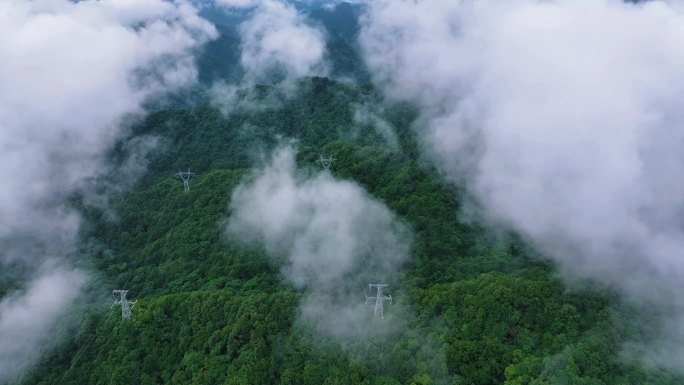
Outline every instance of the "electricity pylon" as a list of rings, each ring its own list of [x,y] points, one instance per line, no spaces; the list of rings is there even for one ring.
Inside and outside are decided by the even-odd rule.
[[[323,155],[320,155],[319,159],[315,162],[321,164],[325,170],[329,170],[333,162],[336,161],[331,154],[328,158],[324,158]]]
[[[184,192],[186,192],[190,191],[190,186],[189,181],[192,176],[197,175],[194,173],[190,172],[189,168],[187,172],[182,172],[179,170],[180,171],[174,175],[178,177],[183,181],[184,187]]]
[[[371,301],[375,300],[374,309],[374,319],[380,319],[384,318],[383,309],[383,301],[390,301],[390,305],[392,302],[392,297],[388,295],[389,296],[383,296],[382,292],[382,288],[388,286],[388,284],[369,284],[369,290],[372,290],[373,287],[376,287],[376,293],[375,297],[366,296],[366,305]]]
[[[129,302],[126,297],[128,290],[112,290],[112,294],[115,299],[115,301],[110,308],[116,305],[121,304],[122,312],[122,319],[127,320],[131,318],[132,314],[131,308],[137,303],[137,300],[133,302]],[[120,297],[118,300],[116,297],[118,293]]]

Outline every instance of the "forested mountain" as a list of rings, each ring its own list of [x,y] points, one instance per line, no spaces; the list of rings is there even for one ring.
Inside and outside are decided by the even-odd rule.
[[[491,384],[680,384],[678,377],[620,362],[620,342],[626,336],[637,341],[648,337],[642,329],[615,322],[628,309],[616,304],[612,295],[601,290],[574,290],[560,283],[550,265],[529,255],[523,243],[494,234],[480,225],[459,223],[460,204],[452,186],[444,185],[429,165],[415,154],[416,143],[409,128],[414,117],[411,107],[397,104],[386,110],[386,118],[399,133],[399,145],[390,147],[372,125],[352,130],[354,105],[374,99],[371,89],[345,85],[321,77],[302,80],[299,94],[275,107],[223,116],[216,108],[206,104],[190,105],[152,113],[131,135],[154,135],[165,139],[162,150],[152,155],[147,173],[134,190],[117,195],[108,211],[85,207],[89,225],[83,236],[97,244],[92,264],[111,287],[126,287],[137,301],[131,322],[121,321],[120,308],[110,309],[108,302],[91,305],[72,342],[45,357],[23,384],[224,384],[428,384],[432,383]],[[356,181],[403,219],[414,233],[413,258],[390,284],[395,303],[387,308],[387,314],[405,318],[406,329],[382,334],[383,320],[373,321],[371,308],[368,314],[369,339],[347,342],[321,337],[296,319],[297,305],[301,293],[280,278],[278,270],[258,245],[246,246],[223,236],[219,224],[226,216],[232,189],[250,173],[249,168],[284,138],[298,138],[300,168],[315,168],[319,153],[332,154],[336,160],[332,169],[335,178]],[[184,193],[180,181],[172,177],[177,168],[196,170],[190,193]],[[359,286],[358,300],[363,302],[365,289]]]
[[[78,306],[84,316],[61,330],[65,342],[44,351],[40,360],[16,384],[30,385],[209,384],[381,384],[548,385],[575,384],[667,385],[684,383],[678,374],[625,357],[625,342],[637,344],[653,338],[658,317],[623,300],[609,287],[591,282],[562,280],[554,264],[537,253],[525,237],[470,217],[467,205],[474,202],[464,187],[447,182],[421,150],[422,143],[413,129],[419,118],[416,105],[384,99],[370,80],[354,42],[360,8],[346,3],[332,12],[314,7],[305,11],[327,29],[327,54],[333,66],[327,76],[306,76],[287,84],[242,84],[228,111],[216,102],[212,84],[217,80],[232,82],[244,75],[238,64],[240,39],[233,24],[243,15],[204,10],[221,35],[198,51],[199,84],[147,106],[148,111],[107,153],[111,170],[123,170],[134,156],[144,157],[144,171],[128,188],[112,188],[127,177],[117,171],[91,182],[97,198],[79,192],[68,199],[83,217],[79,248],[89,258],[73,257],[74,263],[97,274],[88,289],[90,297]],[[297,172],[306,177],[325,172],[317,162],[322,154],[336,159],[329,171],[333,180],[353,182],[390,210],[409,231],[410,257],[388,281],[392,304],[385,304],[385,319],[375,319],[370,306],[359,338],[342,338],[321,334],[301,317],[301,300],[316,287],[302,287],[283,277],[283,263],[260,242],[244,242],[226,231],[226,221],[231,215],[231,197],[237,187],[256,178],[275,150],[287,144],[296,148]],[[122,320],[120,307],[111,308],[110,289],[127,288],[131,300],[137,300],[131,320]],[[174,174],[180,170],[195,172],[189,193]],[[18,284],[0,272],[0,297]],[[362,285],[353,300],[363,305],[369,289]],[[142,156],[135,143],[155,143]]]
[[[364,6],[360,4],[341,3],[331,10],[324,9],[316,2],[309,4],[304,2],[295,4],[301,7],[303,12],[311,23],[326,34],[326,59],[330,61],[333,76],[356,78],[363,82],[368,82],[368,76],[360,58],[356,37],[359,31],[359,17]],[[240,36],[239,32],[240,24],[248,18],[249,12],[240,9],[227,12],[220,7],[207,3],[200,14],[215,25],[220,33],[218,38],[208,43],[202,50],[198,58],[198,65],[200,72],[200,81],[206,85],[210,85],[214,81],[219,80],[238,81],[244,74],[239,64],[240,60]]]

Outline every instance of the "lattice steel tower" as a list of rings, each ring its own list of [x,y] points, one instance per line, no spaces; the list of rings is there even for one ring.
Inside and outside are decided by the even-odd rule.
[[[329,170],[332,164],[332,163],[337,160],[333,158],[331,154],[328,158],[324,158],[323,155],[320,155],[319,159],[315,162],[321,164],[325,170]]]
[[[178,177],[183,181],[184,187],[184,192],[186,192],[190,191],[190,186],[189,181],[192,176],[193,176],[197,174],[190,172],[190,169],[186,172],[182,172],[179,170],[180,171],[174,175]]]
[[[129,302],[126,296],[128,290],[112,290],[112,294],[115,299],[115,301],[110,308],[116,305],[121,304],[122,312],[122,319],[127,320],[131,318],[132,314],[131,308],[137,303],[137,300],[133,302]],[[117,293],[121,297],[117,299]]]
[[[372,290],[373,287],[376,287],[376,293],[375,297],[366,296],[366,302],[368,305],[369,301],[375,301],[374,306],[374,319],[380,319],[384,318],[383,309],[383,305],[384,301],[390,301],[392,304],[392,297],[388,295],[389,296],[383,296],[382,292],[382,288],[388,286],[388,284],[369,284],[369,290]]]

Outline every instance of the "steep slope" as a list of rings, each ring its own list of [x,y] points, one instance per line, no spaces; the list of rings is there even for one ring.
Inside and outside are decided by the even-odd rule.
[[[373,124],[356,124],[353,117],[356,106],[374,100],[372,92],[321,78],[305,79],[296,97],[281,99],[266,109],[236,111],[227,118],[210,105],[193,105],[155,112],[133,134],[164,137],[162,150],[152,157],[148,173],[136,188],[115,198],[108,211],[84,206],[89,225],[86,234],[94,253],[93,266],[102,276],[101,293],[118,286],[130,289],[133,299],[138,299],[131,322],[122,321],[119,309],[108,309],[109,302],[91,305],[72,342],[46,357],[22,383],[27,384],[368,384],[680,384],[682,379],[665,372],[646,369],[620,359],[621,341],[649,338],[643,328],[615,321],[623,314],[634,320],[644,318],[599,289],[591,291],[570,290],[558,281],[551,266],[527,254],[524,244],[512,235],[504,238],[477,224],[465,224],[456,220],[462,209],[453,188],[442,183],[434,171],[416,155],[416,144],[409,130],[414,115],[408,106],[390,106],[382,116],[397,129],[398,146],[387,145]],[[319,153],[332,154],[337,160],[333,168],[334,177],[357,182],[396,213],[413,231],[412,260],[391,283],[394,305],[386,310],[387,316],[403,319],[402,328],[384,331],[382,321],[373,322],[370,311],[365,340],[336,340],[319,335],[298,318],[298,306],[302,293],[280,278],[278,262],[266,256],[260,244],[244,245],[221,234],[232,190],[251,173],[249,169],[274,148],[284,138],[299,139],[299,167],[313,169]],[[178,167],[198,172],[189,193],[183,193],[181,183],[172,176]],[[275,90],[261,87],[258,98],[267,99]],[[364,300],[365,287],[359,287],[359,302]]]

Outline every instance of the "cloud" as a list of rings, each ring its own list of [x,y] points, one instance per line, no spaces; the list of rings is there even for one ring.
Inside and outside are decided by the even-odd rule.
[[[215,4],[221,6],[229,8],[236,8],[238,9],[256,7],[261,1],[259,0],[215,0]]]
[[[55,320],[63,316],[68,312],[71,305],[80,294],[81,288],[86,281],[84,274],[78,271],[58,269],[51,269],[28,285],[29,289],[21,293],[15,293],[0,300],[0,340],[2,344],[0,351],[0,383],[4,383],[20,376],[24,368],[31,365],[41,351],[41,347],[49,341],[55,339],[54,330]]]
[[[631,301],[658,306],[670,312],[667,338],[680,347],[684,341],[684,283],[684,181],[684,135],[681,102],[684,92],[684,51],[684,10],[680,2],[655,1],[630,3],[613,0],[580,1],[488,0],[475,2],[407,1],[381,1],[372,3],[364,19],[360,41],[375,81],[389,96],[412,101],[423,109],[417,128],[423,135],[424,147],[450,180],[465,184],[480,203],[489,219],[523,233],[540,251],[556,260],[568,275],[599,280],[622,291]],[[666,365],[684,368],[682,347],[670,348],[658,360]]]
[[[5,171],[0,186],[0,266],[12,260],[32,269],[36,269],[73,251],[80,220],[79,215],[67,207],[67,198],[105,171],[103,155],[125,132],[125,124],[133,116],[143,113],[142,103],[154,96],[191,84],[197,76],[192,53],[203,43],[217,35],[212,25],[197,16],[194,8],[183,2],[174,3],[158,0],[117,1],[111,0],[74,2],[65,0],[31,1],[7,0],[0,3],[0,138],[0,163]],[[48,269],[26,285],[26,290],[4,301],[0,321],[4,323],[41,306],[32,306],[41,300],[43,283],[57,280],[56,273]],[[21,334],[8,333],[8,329],[0,329],[0,356],[35,357],[36,343],[27,343],[19,353]],[[57,320],[58,312],[46,311],[38,328],[46,330]],[[81,280],[74,280],[73,296],[62,297],[63,304],[68,304],[80,289]],[[31,361],[22,359],[12,373],[19,373]],[[66,267],[62,267],[62,277],[78,274]]]
[[[385,108],[380,104],[369,102],[365,102],[363,103],[353,105],[353,121],[355,125],[362,127],[371,127],[381,135],[381,136],[390,147],[398,147],[398,139],[394,129],[390,123],[381,116],[386,115]]]
[[[0,92],[0,143],[2,163],[7,170],[0,188],[0,211],[3,219],[0,223],[0,235],[6,235],[20,227],[33,231],[35,221],[32,208],[50,198],[63,196],[88,177],[95,175],[101,167],[101,155],[122,132],[118,127],[125,115],[141,112],[140,104],[151,95],[186,85],[195,79],[196,74],[191,51],[214,34],[213,28],[191,13],[188,7],[155,0],[137,2],[105,1],[72,3],[67,1],[37,2],[9,1],[0,5],[4,21],[0,27],[0,83],[4,84]]]
[[[313,24],[291,4],[278,0],[215,0],[215,4],[229,10],[242,9],[250,10],[249,17],[239,25],[238,30],[240,37],[240,64],[244,74],[238,84],[217,83],[213,88],[213,96],[226,113],[238,102],[237,92],[241,88],[248,88],[257,83],[267,83],[280,82],[280,89],[289,95],[294,92],[293,81],[306,76],[326,76],[329,72],[329,65],[325,59],[326,49],[326,36],[323,28]]]
[[[324,29],[313,24],[291,4],[285,1],[275,0],[215,0],[215,4],[228,10],[245,9],[250,10],[249,17],[238,26],[241,43],[240,63],[244,71],[244,83],[264,82],[308,76],[325,76],[329,70],[325,59],[326,39]]]
[[[241,40],[241,64],[245,71],[248,79],[257,81],[279,72],[286,78],[297,78],[305,76],[322,75],[327,74],[327,67],[324,60],[325,48],[325,36],[323,30],[310,25],[306,20],[293,6],[283,2],[272,0],[261,1],[253,17],[240,26]]]
[[[227,224],[227,233],[245,242],[261,242],[267,252],[282,263],[282,273],[299,288],[306,291],[306,297],[302,304],[302,313],[305,319],[327,335],[350,338],[361,332],[360,326],[372,312],[363,303],[363,293],[367,293],[368,283],[386,282],[391,280],[409,255],[408,231],[383,204],[373,199],[355,183],[336,180],[326,171],[308,177],[296,170],[293,148],[285,147],[276,151],[271,164],[257,174],[253,180],[241,185],[234,191],[230,205],[231,215]]]

